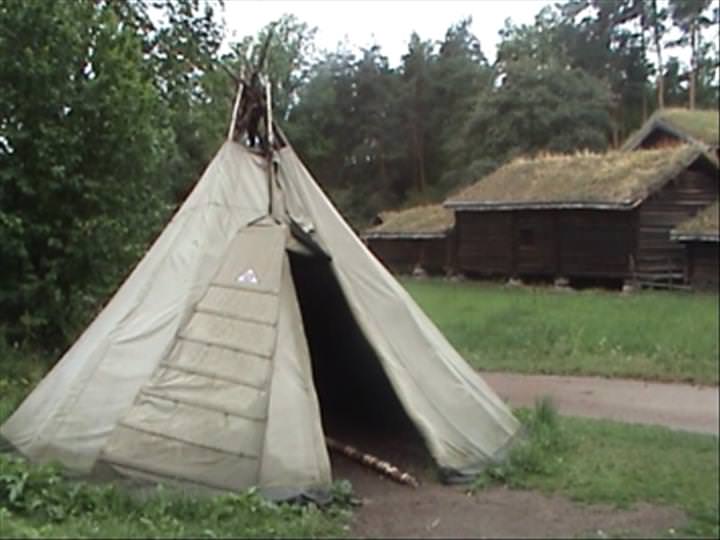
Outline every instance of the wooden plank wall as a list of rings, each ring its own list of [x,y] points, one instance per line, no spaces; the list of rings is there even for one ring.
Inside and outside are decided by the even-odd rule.
[[[485,276],[498,275],[511,275],[513,267],[512,254],[512,212],[474,212],[456,211],[455,215],[456,225],[456,268],[466,274],[471,275],[476,274]]]
[[[439,274],[444,272],[447,262],[447,251],[445,239],[386,239],[376,238],[367,240],[367,245],[373,253],[387,268],[396,273],[411,273],[418,263],[429,273]]]
[[[558,252],[557,248],[561,231],[558,226],[556,211],[541,210],[537,211],[516,211],[512,213],[512,225],[513,271],[516,276],[552,276],[557,275],[558,267]]]
[[[688,260],[688,267],[689,281],[693,288],[700,290],[718,290],[720,287],[720,244],[716,242],[688,242],[686,245]]]
[[[457,251],[456,262],[457,269],[469,275],[513,277],[518,276],[623,278],[628,276],[635,241],[633,212],[627,211],[566,210],[523,210],[491,212],[456,212]]]
[[[670,239],[670,231],[679,224],[695,215],[718,198],[718,182],[717,173],[711,174],[707,171],[692,167],[671,180],[661,189],[646,199],[637,210],[638,229],[637,234],[636,269],[640,279],[662,279],[663,275],[672,274],[681,279],[685,273],[686,255],[683,245]]]
[[[561,232],[559,249],[561,256],[558,274],[571,277],[624,278],[630,274],[630,258],[635,248],[635,217],[631,211],[577,210],[559,211]]]

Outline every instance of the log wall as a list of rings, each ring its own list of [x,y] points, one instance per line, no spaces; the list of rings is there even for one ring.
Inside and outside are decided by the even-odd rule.
[[[637,233],[636,272],[641,279],[659,279],[670,274],[679,279],[686,275],[686,254],[683,245],[670,239],[670,231],[681,223],[691,218],[718,198],[718,183],[717,172],[713,175],[692,166],[667,183],[659,190],[646,199],[637,209]]]
[[[720,243],[716,242],[688,242],[686,245],[688,265],[688,280],[694,289],[703,290],[718,290],[720,278]]]
[[[368,247],[379,260],[392,272],[400,274],[408,274],[412,272],[416,265],[420,265],[425,271],[431,274],[443,274],[448,264],[448,259],[450,255],[446,238],[428,239],[385,238],[374,238],[366,240]]]

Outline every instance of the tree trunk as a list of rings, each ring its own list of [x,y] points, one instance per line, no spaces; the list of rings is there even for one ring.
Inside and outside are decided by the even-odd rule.
[[[659,109],[664,109],[664,77],[663,70],[664,68],[662,54],[662,48],[660,42],[660,33],[658,17],[657,0],[652,0],[653,18],[653,33],[654,41],[657,57],[657,66],[658,72],[656,78],[657,100],[657,105]]]
[[[644,124],[647,119],[648,113],[648,108],[646,88],[646,79],[643,80],[641,91],[642,93],[642,98],[641,102],[642,106],[642,121]],[[643,14],[641,18],[641,26],[640,30],[641,36],[641,42],[642,58],[645,59],[646,57],[646,50],[647,48],[645,34],[645,16],[643,10]]]
[[[413,125],[413,144],[415,152],[415,167],[416,171],[415,178],[415,182],[418,193],[424,193],[425,181],[424,159],[422,145],[422,136],[421,131],[416,122]]]
[[[695,107],[696,89],[697,53],[697,25],[696,21],[692,21],[690,29],[691,47],[691,61],[689,83],[689,107],[692,111]]]
[[[388,190],[390,183],[387,176],[387,172],[385,154],[381,149],[379,158],[380,172],[380,176],[383,190]]]
[[[616,120],[613,120],[612,123],[611,127],[612,131],[612,141],[613,149],[617,149],[619,146],[619,128],[618,124]]]
[[[419,193],[423,193],[426,185],[423,140],[424,142],[424,125],[422,121],[422,111],[420,107],[420,100],[423,93],[423,86],[420,76],[418,75],[415,82],[415,109],[414,111],[415,119],[413,127],[414,129],[414,137],[417,165],[417,188]]]
[[[424,154],[424,139],[422,130],[420,130],[418,144],[418,156],[419,178],[419,192],[423,193],[427,184],[426,179],[425,167]]]

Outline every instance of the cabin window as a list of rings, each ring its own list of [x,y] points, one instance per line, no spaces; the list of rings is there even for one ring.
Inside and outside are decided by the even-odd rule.
[[[533,229],[524,228],[519,230],[519,241],[521,246],[535,246],[535,237]]]

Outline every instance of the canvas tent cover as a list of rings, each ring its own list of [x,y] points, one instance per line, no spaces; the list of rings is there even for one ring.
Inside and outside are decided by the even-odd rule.
[[[167,481],[222,490],[238,490],[257,485],[270,496],[282,498],[329,487],[331,474],[308,344],[288,255],[293,251],[325,257],[358,327],[371,346],[398,399],[438,465],[449,474],[471,475],[501,456],[520,426],[505,404],[463,360],[399,284],[370,253],[331,204],[289,145],[275,152],[274,212],[269,217],[268,160],[230,139],[223,144],[191,194],[103,311],[0,429],[4,441],[35,462],[60,461],[72,474],[108,474],[138,480]]]

